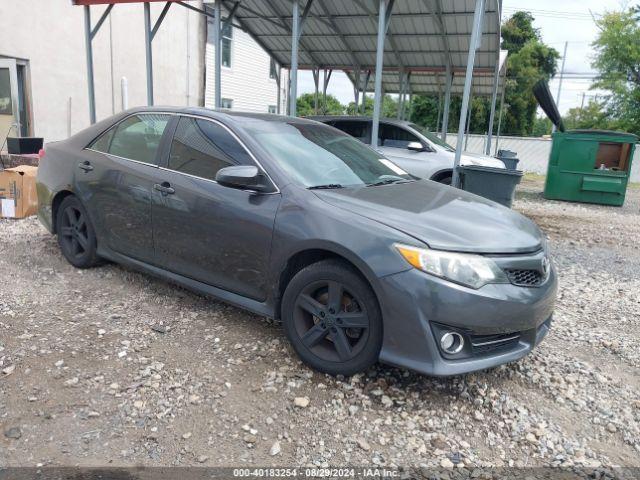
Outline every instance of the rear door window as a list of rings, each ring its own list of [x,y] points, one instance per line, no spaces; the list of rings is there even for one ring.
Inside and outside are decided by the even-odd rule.
[[[386,147],[402,148],[406,149],[409,143],[416,142],[421,143],[417,137],[409,131],[395,125],[385,124],[381,124],[380,127],[379,140],[381,146]]]
[[[160,141],[171,116],[167,114],[139,114],[129,117],[99,137],[90,147],[95,150],[132,160],[155,165],[157,161],[157,155]]]
[[[226,128],[216,122],[192,117],[180,117],[172,142],[168,164],[168,168],[180,172],[211,180],[215,180],[216,173],[221,169],[233,165],[253,165],[253,161],[247,151]]]
[[[347,121],[336,121],[332,123],[332,126],[357,139],[363,142],[368,143],[367,122],[361,121],[345,120]]]

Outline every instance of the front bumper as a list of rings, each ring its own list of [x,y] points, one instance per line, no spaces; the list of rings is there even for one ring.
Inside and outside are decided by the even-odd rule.
[[[421,373],[437,376],[450,376],[490,368],[520,359],[530,352],[549,332],[557,291],[557,275],[552,267],[548,280],[540,287],[520,287],[509,284],[491,284],[476,290],[458,285],[426,274],[414,269],[380,278],[381,304],[384,321],[384,338],[380,358],[381,362],[411,369]],[[494,338],[511,338],[509,342],[498,343],[499,348],[485,347],[478,348],[474,347],[466,358],[448,358],[441,352],[433,329],[443,325],[465,334],[470,343],[475,340],[478,345]]]

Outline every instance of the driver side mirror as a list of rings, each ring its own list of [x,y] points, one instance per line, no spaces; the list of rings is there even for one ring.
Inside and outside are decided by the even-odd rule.
[[[428,150],[422,143],[418,142],[409,142],[406,148],[409,150],[419,152],[427,151]]]
[[[252,190],[258,192],[268,192],[272,191],[272,187],[267,180],[265,175],[255,166],[231,166],[220,169],[216,174],[215,180],[219,184],[226,187],[239,189]]]

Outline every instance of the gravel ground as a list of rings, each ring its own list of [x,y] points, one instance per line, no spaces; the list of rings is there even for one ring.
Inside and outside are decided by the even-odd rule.
[[[336,379],[313,372],[298,361],[276,323],[196,295],[152,277],[110,264],[87,271],[76,270],[64,261],[53,238],[33,219],[0,222],[0,466],[184,465],[213,466],[364,465],[429,467],[554,466],[599,468],[640,465],[640,189],[631,189],[623,209],[542,201],[540,183],[524,181],[514,208],[533,218],[548,234],[562,284],[552,333],[531,355],[516,363],[480,373],[440,380],[380,365],[350,379]]]

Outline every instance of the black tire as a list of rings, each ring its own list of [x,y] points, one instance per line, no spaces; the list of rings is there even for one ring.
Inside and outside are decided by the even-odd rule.
[[[71,195],[65,198],[60,205],[57,212],[56,221],[56,228],[58,243],[62,252],[67,261],[77,268],[90,268],[98,264],[100,260],[97,254],[97,245],[95,231],[92,225],[85,209],[77,198]]]
[[[450,186],[452,183],[452,176],[447,176],[439,179],[438,182]]]
[[[382,317],[376,296],[367,282],[350,266],[338,260],[325,260],[306,267],[298,272],[292,279],[286,289],[282,300],[281,315],[285,332],[294,349],[304,363],[323,373],[348,376],[365,370],[377,362],[382,343],[383,333]]]

